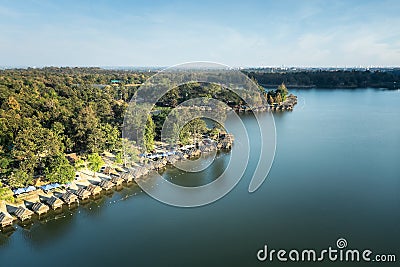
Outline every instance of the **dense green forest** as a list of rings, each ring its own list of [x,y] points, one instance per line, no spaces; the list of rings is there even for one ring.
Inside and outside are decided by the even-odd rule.
[[[80,166],[72,166],[65,156],[69,153],[76,153],[88,161],[90,166],[96,164],[89,159],[96,159],[98,154],[107,151],[114,153],[120,160],[122,147],[121,129],[128,103],[140,85],[154,73],[122,70],[108,70],[97,68],[39,68],[0,70],[0,177],[3,184],[14,188],[32,184],[35,177],[45,176],[48,181],[64,183],[74,178],[74,170]],[[155,140],[159,139],[161,128],[165,118],[176,105],[196,96],[217,98],[233,105],[241,103],[240,98],[226,90],[212,84],[204,85],[197,83],[189,83],[173,89],[158,102],[156,108],[160,111],[147,118],[147,123],[144,131],[145,149],[150,152],[153,148]],[[181,143],[188,143],[191,136],[214,129],[206,129],[204,121],[194,120],[180,132]],[[77,165],[82,165],[80,160]]]
[[[48,181],[64,183],[74,178],[74,172],[82,162],[80,161],[73,167],[66,157],[67,153],[76,153],[86,160],[93,159],[90,166],[98,166],[98,154],[104,151],[111,151],[121,161],[122,144],[121,129],[129,101],[142,83],[155,73],[151,72],[116,70],[109,70],[98,68],[62,68],[50,67],[39,69],[18,69],[0,70],[0,186],[20,187],[32,184],[34,177],[45,176]],[[274,85],[275,90],[266,91],[260,87],[265,99],[255,99],[255,103],[272,103],[284,101],[288,93],[286,86],[349,87],[365,87],[386,84],[393,87],[394,82],[399,82],[399,74],[387,72],[347,72],[343,71],[331,72],[318,72],[274,73],[247,72],[250,77],[261,84]],[[173,108],[185,101],[194,97],[215,98],[232,106],[242,106],[243,100],[235,94],[214,84],[204,84],[193,82],[171,89],[157,104],[158,111],[149,116],[144,130],[145,150],[152,151],[155,140],[159,140],[161,128],[165,119]],[[182,143],[188,143],[191,136],[206,132],[214,132],[222,125],[215,125],[215,129],[207,129],[203,121],[193,120],[179,135]]]
[[[327,88],[368,88],[366,87],[378,88],[397,89],[400,85],[400,71],[346,71],[342,70],[332,71],[323,71],[325,70],[316,71],[279,72],[275,73],[249,70],[244,73],[256,80],[262,85],[268,87],[275,87],[283,82],[290,88],[306,87]]]
[[[3,182],[13,187],[31,184],[33,176],[45,174],[48,179],[54,181],[64,182],[74,176],[73,170],[65,156],[66,153],[75,152],[86,155],[101,152],[105,150],[112,151],[117,153],[121,151],[121,127],[125,110],[127,106],[126,101],[130,99],[139,84],[149,76],[142,73],[108,71],[96,68],[45,68],[38,69],[4,70],[0,72],[0,174]],[[118,84],[109,81],[118,79]]]

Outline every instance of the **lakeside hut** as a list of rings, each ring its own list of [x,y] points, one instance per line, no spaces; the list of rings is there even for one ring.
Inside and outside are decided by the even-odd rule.
[[[219,148],[226,149],[231,149],[232,145],[234,141],[234,136],[232,134],[224,133],[226,134],[221,134],[221,139],[220,139],[217,147]]]
[[[111,182],[117,186],[123,185],[122,184],[124,180],[120,177],[114,176],[111,180]]]
[[[78,197],[74,194],[71,192],[68,192],[64,193],[61,197],[61,198],[66,204],[70,205],[76,202],[78,202]]]
[[[14,213],[17,217],[19,219],[22,221],[26,220],[31,219],[31,217],[33,214],[33,212],[23,207],[18,207],[15,211]]]
[[[11,226],[13,224],[14,218],[10,215],[6,213],[2,212],[0,212],[0,226],[4,228],[4,227],[9,226]]]
[[[113,183],[107,180],[102,180],[99,184],[100,187],[107,191],[112,189],[114,185]]]
[[[149,173],[149,169],[148,169],[145,167],[139,167],[135,169],[134,174],[135,179],[138,178],[139,178],[148,174]]]
[[[40,202],[37,202],[32,205],[32,211],[39,215],[46,213],[49,211],[49,207],[44,204]]]
[[[109,175],[113,175],[120,176],[120,175],[115,169],[110,167],[111,166],[107,166],[104,170],[103,173]]]
[[[83,188],[79,188],[75,193],[78,197],[79,199],[84,200],[88,199],[91,195],[91,193],[87,190]]]
[[[179,160],[179,156],[174,154],[170,155],[169,155],[167,159],[167,163],[170,164],[174,164]]]
[[[46,204],[48,205],[54,210],[62,207],[63,203],[63,201],[58,198],[54,196],[51,197],[47,199],[46,200]]]
[[[159,170],[165,167],[166,163],[166,161],[162,160],[157,160],[154,164],[155,169],[158,170]]]
[[[90,192],[92,196],[99,195],[101,193],[102,189],[100,186],[96,186],[96,185],[91,184],[85,188],[87,189],[86,190]]]
[[[124,181],[128,183],[133,181],[133,175],[130,173],[123,173],[122,172],[121,177]]]

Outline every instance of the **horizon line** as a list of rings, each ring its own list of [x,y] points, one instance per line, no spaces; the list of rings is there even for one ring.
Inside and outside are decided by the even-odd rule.
[[[14,65],[16,66],[8,65],[0,66],[0,70],[19,69],[29,69],[60,68],[89,68],[114,69],[164,69],[168,68],[172,66],[152,65],[90,65],[42,65],[38,66],[32,65]],[[395,69],[400,68],[400,65],[395,66],[395,65],[390,66],[378,65],[370,65],[366,66],[358,65],[346,65],[338,66],[340,65],[330,66],[323,65],[319,66],[315,65],[314,66],[288,65],[250,65],[246,66],[226,66],[235,69],[266,69],[270,68],[275,69]]]

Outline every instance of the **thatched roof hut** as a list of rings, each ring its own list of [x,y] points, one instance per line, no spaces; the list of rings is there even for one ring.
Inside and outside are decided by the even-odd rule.
[[[156,169],[158,170],[163,168],[163,166],[164,168],[166,164],[167,163],[162,160],[159,160],[155,162],[154,165],[155,169]]]
[[[18,207],[15,211],[14,213],[17,217],[18,218],[22,221],[29,219],[30,219],[33,214],[33,212],[23,207]]]
[[[171,155],[169,156],[168,156],[167,160],[169,164],[173,164],[177,161],[179,160],[179,156],[175,155]]]
[[[103,173],[108,175],[112,175],[110,174],[114,175],[119,176],[119,173],[113,168],[109,166],[108,166],[104,169]]]
[[[111,180],[111,182],[118,186],[121,185],[122,185],[122,184],[124,180],[120,177],[118,177],[114,176]]]
[[[139,172],[141,176],[147,175],[149,173],[149,169],[146,167],[139,167]]]
[[[114,185],[113,183],[107,180],[102,180],[99,184],[99,186],[105,190],[111,190]]]
[[[143,176],[147,175],[149,172],[149,170],[145,167],[137,167],[133,172],[134,177],[135,179],[140,177]]]
[[[127,173],[123,173],[121,174],[121,178],[126,182],[132,182],[133,180],[133,176],[131,172]]]
[[[50,206],[52,209],[56,209],[62,207],[63,203],[63,201],[58,198],[54,196],[51,197],[47,199],[46,200],[46,204]]]
[[[32,210],[39,215],[44,214],[42,213],[47,213],[49,209],[49,207],[44,204],[40,202],[37,202],[32,205]]]
[[[95,186],[97,185],[90,184],[90,185],[86,187],[86,190],[90,192],[93,195],[97,195],[101,193],[102,189],[100,186]]]
[[[84,200],[89,198],[91,194],[89,191],[83,188],[79,188],[75,193],[77,195],[79,199]]]
[[[13,224],[14,218],[8,214],[3,212],[0,212],[0,226],[3,227],[9,226]]]
[[[71,192],[68,192],[64,193],[61,197],[61,198],[65,203],[69,205],[78,201],[78,197],[74,194]]]

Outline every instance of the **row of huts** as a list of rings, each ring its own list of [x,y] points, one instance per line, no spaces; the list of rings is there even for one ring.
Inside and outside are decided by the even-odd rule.
[[[218,141],[213,141],[210,139],[201,142],[197,145],[189,145],[182,147],[177,150],[172,152],[155,154],[144,156],[147,158],[153,160],[148,162],[142,167],[137,168],[134,173],[132,177],[136,178],[145,174],[151,170],[159,170],[170,164],[172,165],[179,160],[188,159],[199,157],[202,153],[206,153],[214,151],[221,149],[231,149],[234,139],[232,134],[224,133],[226,134],[221,134]],[[139,169],[144,168],[145,170]]]
[[[25,206],[14,207],[10,213],[7,211],[0,211],[0,226],[5,227],[13,224],[15,218],[9,214],[12,214],[21,221],[30,220],[34,213],[39,215],[46,214],[50,208],[54,210],[61,208],[65,204],[69,206],[80,203],[78,201],[83,201],[88,199],[92,196],[100,195],[103,191],[110,191],[115,186],[120,186],[124,182],[133,182],[133,172],[129,173],[123,173],[120,175],[114,175],[110,176],[110,179],[103,179],[97,184],[90,183],[88,186],[79,186],[76,190],[68,189],[62,193],[55,192],[50,196],[41,195],[39,201],[32,204],[28,208]],[[104,172],[108,172],[107,168]]]
[[[91,182],[87,185],[80,185],[76,190],[69,188],[62,193],[55,192],[50,196],[41,196],[39,200],[28,207],[23,206],[17,207],[11,212],[17,218],[22,221],[30,219],[35,212],[39,216],[48,212],[50,208],[54,210],[61,208],[65,203],[69,206],[88,199],[92,196],[96,196],[101,194],[103,190],[107,192],[111,190],[114,186],[121,186],[123,182],[131,182],[138,178],[146,175],[152,170],[158,170],[164,167],[168,164],[173,164],[177,161],[187,158],[197,157],[203,152],[210,152],[219,149],[226,149],[231,148],[233,141],[233,136],[229,134],[225,134],[220,136],[219,142],[204,142],[200,145],[196,146],[193,145],[176,152],[160,157],[148,162],[142,166],[139,166],[126,172],[116,172],[111,167],[106,167],[101,171],[111,179],[103,179],[99,182]],[[0,211],[0,226],[5,227],[12,224],[15,218],[6,211]],[[28,188],[23,192],[13,192],[16,193],[22,193],[32,191]],[[41,190],[46,190],[47,188]]]

